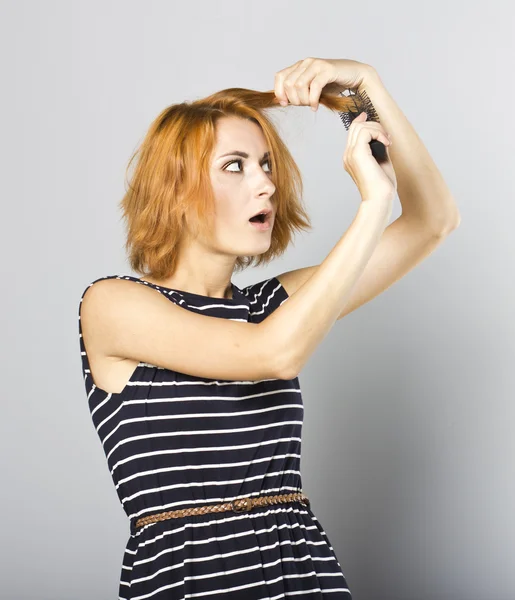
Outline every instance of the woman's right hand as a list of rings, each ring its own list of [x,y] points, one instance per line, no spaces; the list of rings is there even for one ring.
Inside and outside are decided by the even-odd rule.
[[[350,175],[358,188],[363,201],[370,200],[376,200],[393,201],[397,188],[396,175],[388,153],[389,140],[386,132],[380,123],[373,121],[366,121],[367,117],[366,111],[354,119],[349,127],[347,143],[343,159],[345,169]],[[379,164],[372,154],[369,143],[373,140],[377,140],[386,145],[387,160]]]

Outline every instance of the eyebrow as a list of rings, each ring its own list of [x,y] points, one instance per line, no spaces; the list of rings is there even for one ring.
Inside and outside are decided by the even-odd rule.
[[[233,151],[226,154],[220,155],[220,158],[228,156],[236,155],[245,158],[249,158],[248,154],[242,151]],[[265,152],[265,153],[262,158],[262,160],[270,157],[270,152]]]

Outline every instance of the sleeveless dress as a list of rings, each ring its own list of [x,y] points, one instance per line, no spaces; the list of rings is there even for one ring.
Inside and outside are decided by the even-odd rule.
[[[330,541],[310,507],[294,502],[254,508],[248,513],[230,511],[170,519],[136,528],[135,523],[140,517],[171,510],[228,502],[239,498],[302,492],[300,467],[303,403],[298,378],[287,380],[238,381],[200,378],[140,361],[121,393],[110,393],[97,387],[92,377],[80,326],[80,307],[86,291],[100,279],[122,279],[149,286],[185,310],[213,317],[259,323],[289,298],[285,289],[275,276],[241,289],[232,283],[233,299],[213,298],[152,284],[131,276],[111,275],[94,280],[83,293],[79,305],[79,338],[84,381],[92,421],[100,439],[119,500],[129,519],[130,533],[123,556],[119,586],[119,600],[171,600],[222,597],[227,600],[274,600],[282,598],[352,600],[349,588]]]

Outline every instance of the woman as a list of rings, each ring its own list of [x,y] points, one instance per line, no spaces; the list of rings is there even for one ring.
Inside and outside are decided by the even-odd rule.
[[[139,151],[139,160],[121,207],[128,224],[127,245],[131,267],[145,277],[110,275],[93,281],[83,293],[79,309],[79,326],[84,378],[93,422],[100,438],[120,501],[130,520],[130,534],[123,560],[118,597],[123,599],[244,598],[352,598],[347,581],[328,538],[302,490],[300,467],[303,407],[297,374],[336,321],[378,294],[427,256],[458,223],[456,208],[428,154],[370,66],[354,61],[309,58],[277,73],[274,92],[262,93],[234,88],[195,102],[170,106],[153,122]],[[349,99],[327,93],[348,88],[365,89],[375,106],[382,124],[367,121],[363,113],[350,126],[343,164],[357,186],[362,201],[353,223],[321,264],[272,277],[240,289],[231,281],[232,273],[254,264],[266,264],[286,250],[294,230],[311,227],[300,201],[303,184],[296,164],[263,110],[284,102],[346,111]],[[371,154],[369,142],[379,140],[395,153],[386,131],[394,134],[402,186],[403,215],[387,228],[398,183],[392,160],[379,164]],[[411,176],[403,161],[418,173]]]

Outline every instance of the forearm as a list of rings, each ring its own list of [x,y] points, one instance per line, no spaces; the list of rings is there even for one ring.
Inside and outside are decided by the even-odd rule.
[[[372,255],[390,219],[392,208],[392,201],[382,201],[368,200],[362,202],[352,223],[315,272],[290,298],[270,315],[262,324],[268,329],[266,337],[277,341],[276,356],[278,356],[287,380],[296,376],[332,327],[349,299],[350,293]]]
[[[459,212],[451,192],[433,160],[415,130],[383,84],[377,72],[371,67],[359,89],[364,90],[376,110],[380,123],[392,138],[392,144],[388,149],[397,179],[397,191],[402,208],[402,213],[422,221],[432,230],[438,233],[444,232],[459,224]]]

